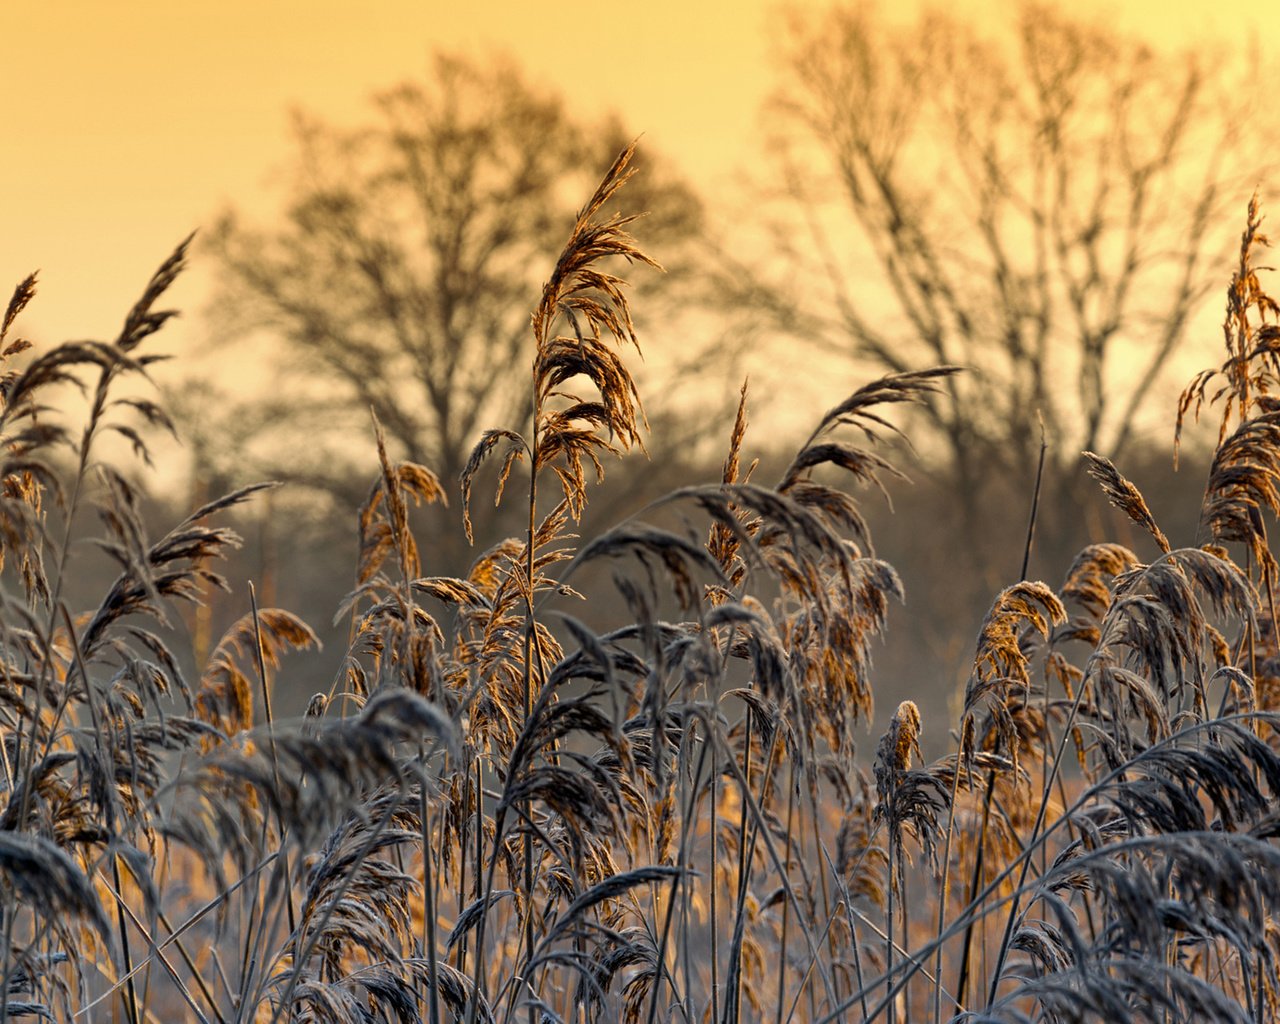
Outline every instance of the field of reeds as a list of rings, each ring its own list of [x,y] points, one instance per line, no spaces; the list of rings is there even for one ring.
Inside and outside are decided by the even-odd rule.
[[[645,415],[628,366],[635,340],[622,274],[653,264],[627,233],[627,149],[586,203],[533,309],[530,344],[532,423],[496,425],[479,439],[460,482],[393,459],[373,423],[381,470],[360,513],[352,590],[337,614],[350,633],[327,678],[289,681],[316,694],[301,721],[273,717],[272,692],[314,632],[287,611],[253,605],[193,676],[171,645],[185,606],[222,584],[217,561],[237,539],[218,517],[263,489],[251,486],[204,505],[159,539],[147,535],[136,485],[100,456],[111,433],[144,450],[165,412],[136,393],[151,360],[146,341],[170,316],[156,305],[186,260],[185,244],[158,271],[116,340],[36,350],[7,334],[35,288],[20,284],[2,323],[0,540],[3,552],[0,863],[4,968],[0,1017],[92,1022],[558,1022],[1275,1021],[1280,1015],[1280,660],[1268,518],[1280,508],[1280,312],[1255,273],[1261,218],[1251,203],[1228,299],[1222,367],[1192,380],[1179,405],[1177,431],[1196,417],[1220,424],[1195,537],[1169,539],[1120,468],[1085,452],[1100,491],[1145,531],[1141,552],[1098,539],[1052,584],[1019,578],[995,595],[976,643],[959,721],[937,721],[904,700],[883,736],[870,735],[878,635],[902,588],[893,568],[877,558],[862,500],[901,475],[884,453],[906,404],[943,400],[947,366],[873,380],[830,408],[776,482],[754,474],[745,387],[719,481],[694,482],[595,537],[574,528],[612,458],[644,449]],[[478,554],[466,578],[432,576],[432,537],[413,535],[411,508],[448,501],[467,532],[496,498],[528,510],[525,532]],[[114,559],[119,575],[94,608],[67,606],[76,553],[88,542]],[[49,396],[76,380],[89,400],[83,425],[63,425]],[[921,732],[950,737],[948,755],[923,763]],[[101,536],[84,539],[70,526],[96,505]],[[1028,486],[1029,550],[1039,491]],[[621,622],[594,621],[612,607],[628,609]]]

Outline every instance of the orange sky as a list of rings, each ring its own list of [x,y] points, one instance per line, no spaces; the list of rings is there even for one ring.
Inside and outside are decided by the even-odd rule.
[[[294,104],[338,122],[357,123],[369,93],[421,72],[432,48],[507,52],[537,80],[566,94],[573,109],[587,116],[614,108],[646,142],[673,156],[708,197],[723,194],[735,168],[750,166],[752,128],[773,73],[769,35],[777,5],[763,0],[639,0],[629,4],[558,0],[543,3],[418,0],[221,0],[217,4],[190,0],[43,0],[39,4],[6,4],[0,78],[5,103],[3,159],[0,163],[0,287],[6,292],[31,269],[41,269],[41,291],[22,326],[35,341],[111,335],[152,270],[180,238],[230,202],[261,216],[271,211],[270,171],[287,158],[287,110]],[[1230,4],[1168,0],[1139,0],[1113,5],[1087,0],[1124,29],[1149,34],[1157,44],[1258,32],[1262,46],[1280,46],[1280,4],[1273,0],[1237,0]],[[188,316],[166,331],[171,350],[199,345],[207,276],[197,268],[172,294]],[[987,19],[1008,17],[1008,6],[953,0],[947,8]]]

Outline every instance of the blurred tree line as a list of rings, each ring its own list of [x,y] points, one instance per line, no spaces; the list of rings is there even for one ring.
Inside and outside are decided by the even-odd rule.
[[[1156,509],[1201,482],[1167,474],[1176,362],[1207,299],[1229,280],[1229,246],[1250,191],[1269,171],[1258,102],[1261,68],[1240,53],[1164,53],[1041,6],[1022,6],[1000,37],[937,13],[896,25],[865,4],[788,15],[783,75],[768,113],[754,224],[730,223],[670,164],[641,146],[641,172],[621,195],[628,212],[649,211],[636,234],[668,272],[618,268],[632,284],[641,343],[654,365],[640,386],[653,427],[650,454],[614,470],[582,529],[586,535],[681,483],[717,479],[745,350],[765,344],[788,373],[826,375],[832,404],[873,376],[947,362],[969,368],[924,415],[904,425],[917,450],[915,486],[894,486],[895,515],[867,503],[881,555],[899,568],[911,603],[882,657],[882,703],[899,690],[940,700],[965,673],[973,636],[995,590],[1018,575],[1042,438],[1048,452],[1032,573],[1056,585],[1079,546],[1103,536],[1140,545],[1079,472],[1079,450],[1099,450],[1146,487]],[[264,578],[269,597],[323,626],[355,571],[355,511],[374,477],[369,411],[374,411],[401,456],[431,467],[450,490],[484,428],[522,428],[528,417],[529,314],[581,197],[631,136],[622,122],[582,123],[561,100],[529,85],[514,66],[439,57],[425,81],[402,84],[378,98],[368,125],[349,131],[299,116],[287,201],[277,220],[258,226],[229,211],[206,242],[223,272],[208,328],[249,381],[272,381],[239,400],[204,380],[189,383],[176,402],[192,450],[196,498],[264,476],[289,482],[249,527],[242,574]],[[423,519],[424,551],[433,573],[462,574],[470,558],[455,510]],[[762,473],[789,454],[784,439],[747,435]],[[791,398],[777,381],[749,397],[757,421]],[[517,530],[497,513],[480,520],[479,548]],[[767,248],[733,244],[742,227],[769,227]],[[1218,359],[1214,338],[1197,338],[1192,370]]]

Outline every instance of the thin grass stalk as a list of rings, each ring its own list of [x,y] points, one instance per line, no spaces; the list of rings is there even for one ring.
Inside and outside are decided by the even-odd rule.
[[[1047,675],[1044,679],[1044,691],[1042,700],[1041,757],[1042,791],[1049,792],[1053,788],[1048,778],[1050,770],[1049,759],[1052,748],[1050,685]],[[1047,873],[1049,864],[1049,853],[1046,847],[1042,847],[1040,870],[1041,877]],[[1060,798],[1064,790],[1064,783],[1059,773],[1056,780],[1060,790]],[[1062,806],[1066,806],[1065,799]]]
[[[778,753],[782,748],[782,740],[775,734],[771,743],[762,774],[761,790],[758,802],[761,808],[766,807],[773,796],[773,781],[777,766]],[[748,861],[753,864],[755,859],[754,852],[756,837],[753,831],[752,836],[752,849],[748,856]],[[780,868],[780,874],[787,875],[786,871]]]
[[[726,762],[740,789],[754,825],[754,834],[762,840],[771,865],[779,874],[785,898],[793,902],[797,921],[811,956],[818,958],[816,939],[806,921],[797,896],[783,867],[783,859],[776,848],[761,807],[746,784],[746,776],[730,756]],[[820,971],[828,999],[834,1004],[836,1000],[831,979],[827,971]]]
[[[245,939],[240,994],[238,1004],[238,1019],[242,1019],[247,1007],[254,1010],[261,999],[250,996],[256,973],[267,958],[267,942],[278,933],[284,911],[282,903],[290,904],[291,900],[277,901],[270,907],[270,917],[260,905],[260,881],[256,879],[252,890],[246,890],[245,896],[253,899],[250,909],[250,924]],[[266,885],[266,892],[278,891],[286,893],[290,891],[290,876],[285,844],[286,833],[282,822],[278,856],[271,855],[272,867]],[[265,850],[269,827],[269,818],[264,809],[260,845]],[[299,936],[292,931],[290,944],[295,951],[294,964],[298,969],[298,948]],[[264,982],[260,981],[257,985],[260,991]]]
[[[784,902],[779,945],[780,959],[778,970],[778,985],[775,1018],[775,1024],[782,1024],[783,1006],[787,966],[786,953],[790,906],[789,902]],[[785,837],[785,846],[789,864],[793,842],[793,825],[796,783],[795,778],[795,764],[793,760],[789,769],[788,802]],[[799,999],[799,989],[795,998]]]
[[[738,1024],[740,1009],[742,964],[742,935],[745,912],[745,902],[747,883],[747,857],[748,853],[747,830],[748,811],[747,801],[751,783],[751,755],[753,716],[748,709],[746,716],[744,746],[744,761],[742,805],[740,809],[737,891],[734,916],[735,924],[730,954],[730,976],[733,985],[726,1004],[725,1024]]]
[[[98,716],[93,689],[78,639],[67,607],[59,601],[57,608],[61,613],[72,649],[73,663],[78,670],[85,689],[85,701],[89,711],[98,756],[105,772],[110,763],[104,746],[105,734]],[[116,910],[123,968],[128,973],[132,973],[131,952],[121,892],[117,855],[108,848],[116,894]],[[135,983],[130,979],[125,988],[125,1004],[131,1024],[140,1024],[139,1005]],[[115,815],[114,793],[108,788],[104,809],[110,844],[117,839]]]
[[[823,861],[827,860],[819,829],[820,812],[818,807],[816,791],[810,793],[809,805],[810,811],[810,823],[815,848],[815,852],[823,855]],[[827,879],[827,872],[820,870],[818,874],[821,895],[824,909],[831,907],[831,899]],[[838,957],[835,934],[828,931],[828,949],[833,961]],[[839,987],[837,982],[836,987],[837,993]]]
[[[988,1006],[995,1001],[996,993],[1018,914],[1019,894],[1023,887],[1031,865],[1031,858],[1025,855],[1029,851],[1035,849],[1041,838],[1040,831],[1046,819],[1053,780],[1057,777],[1061,760],[1079,709],[1086,686],[1083,679],[1063,727],[1062,737],[1055,754],[1050,776],[1044,787],[1037,811],[1036,818],[1019,860],[1021,865],[1002,939],[997,952],[995,967],[991,974],[991,983],[988,996]],[[1002,873],[1002,877],[1012,870],[1013,864]],[[1070,818],[1064,812],[1063,818]]]
[[[1019,577],[1020,582],[1028,579],[1029,563],[1032,551],[1042,489],[1043,475],[1048,445],[1042,416],[1038,413],[1041,438],[1036,475],[1028,521],[1023,557]]]
[[[714,1024],[720,1020],[719,1010],[720,992],[719,965],[719,945],[718,854],[720,771],[718,756],[720,736],[718,731],[713,734],[712,720],[703,723],[707,742],[711,747],[711,821],[710,898],[709,902],[711,955],[710,972],[710,1021]],[[729,655],[737,627],[727,631],[721,651],[722,659]],[[725,473],[726,479],[737,474]],[[739,842],[743,838],[740,831]]]
[[[1036,474],[1019,577],[1020,581],[1027,581],[1043,481],[1043,474],[1048,446],[1041,421],[1041,440]],[[972,901],[981,883],[996,776],[994,771],[988,771],[984,790],[982,822],[978,837],[973,870],[969,888],[969,900]],[[961,1013],[966,996],[973,935],[973,923],[965,931],[956,993],[957,1011]],[[949,819],[945,845],[949,852],[954,820],[954,804],[959,773],[959,751],[957,757],[957,770],[952,789],[952,809]],[[945,892],[939,911],[939,932],[941,931],[945,904]],[[945,891],[949,861],[946,857],[943,868],[944,874],[943,887]],[[935,1022],[940,1019],[940,1000],[935,998]],[[941,949],[937,956],[937,975],[941,978]]]
[[[482,901],[482,908],[476,930],[475,961],[473,980],[473,996],[467,1018],[469,1024],[475,1024],[478,1014],[479,1000],[486,996],[482,987],[486,928],[495,871],[506,818],[506,807],[500,804],[495,816],[493,845],[485,868],[483,888],[477,898]],[[478,818],[478,831],[481,825]]]
[[[474,820],[475,837],[474,841],[475,867],[474,871],[475,899],[479,901],[484,891],[484,802],[482,756],[477,752],[475,767],[474,794],[475,815]],[[485,921],[483,917],[478,926],[475,944],[475,954],[478,967]],[[495,832],[495,844],[498,839]]]
[[[424,744],[420,740],[418,755],[423,774],[419,782],[419,799],[420,830],[422,844],[424,917],[423,930],[424,951],[427,958],[430,989],[428,996],[428,1010],[429,1024],[440,1024],[439,997],[439,972],[437,958],[435,873],[432,868],[432,846],[430,842],[430,814],[425,787],[426,760]]]
[[[957,760],[950,793],[948,820],[944,838],[942,861],[942,874],[938,891],[937,935],[942,935],[945,926],[946,910],[950,893],[950,863],[955,821],[959,779],[961,771],[961,751],[966,720],[961,721],[961,738],[957,745]],[[942,1000],[942,947],[938,946],[935,956],[934,1024],[940,1024]],[[963,1007],[957,1004],[956,1013],[963,1012]]]
[[[267,739],[271,747],[273,773],[277,791],[281,789],[278,754],[275,741],[274,720],[270,690],[267,677],[260,617],[255,585],[250,581],[248,585],[254,634],[254,646],[255,664],[258,674],[266,721]],[[285,874],[284,894],[290,935],[296,934],[297,925],[292,896],[292,885],[287,850],[285,845],[286,829],[282,823],[279,840],[283,870]]]
[[[226,1020],[221,1011],[213,994],[186,946],[179,938],[172,938],[173,943],[183,962],[191,974],[193,980],[207,1004],[218,1024],[226,1024]],[[170,920],[164,910],[157,907],[157,917],[161,924],[172,937],[174,930]],[[154,958],[163,957],[160,949],[152,940],[151,945]],[[149,955],[146,961],[148,968],[153,957]],[[126,861],[126,868],[130,867]]]
[[[768,803],[774,771],[776,755],[781,746],[781,740],[775,737],[770,744],[769,754],[764,767],[761,794],[758,803],[749,788],[744,790],[740,834],[739,864],[740,870],[733,948],[730,959],[736,974],[736,982],[734,986],[735,1014],[741,1013],[740,999],[742,979],[741,960],[745,921],[745,902],[749,879],[749,867],[754,864],[756,844],[762,835],[774,867],[778,872],[783,889],[790,901],[796,901],[784,861],[775,850],[761,809]],[[745,734],[747,750],[744,773],[738,773],[736,762],[730,762],[741,786],[748,787],[751,767],[750,747],[752,716],[748,710]],[[804,933],[811,947],[809,952],[816,957],[818,953],[812,948],[813,936],[809,929],[804,926]],[[835,997],[830,978],[823,972],[829,996],[834,1002]],[[751,830],[746,831],[746,813],[751,810]],[[797,900],[796,908],[797,918],[803,924]]]
[[[512,804],[512,811],[530,833],[541,841],[546,849],[554,854],[562,870],[567,874],[571,873],[573,865],[555,845],[543,826],[536,820],[532,813],[516,804]],[[539,987],[533,983],[534,972],[533,963],[539,959],[530,954],[526,975],[515,974],[507,979],[497,993],[498,997],[506,999],[508,1005],[507,1014],[509,1018],[520,994],[519,990],[522,985],[535,997],[539,991]],[[546,965],[538,963],[545,976],[548,969]]]
[[[676,889],[681,883],[684,874],[675,874],[672,879],[668,903],[656,955],[658,971],[651,989],[647,1024],[655,1024],[657,1017],[657,1003],[663,975],[667,976],[670,984],[673,979],[665,967],[671,927],[676,903]],[[697,791],[697,781],[701,776],[706,757],[706,744],[700,749],[699,760],[694,772],[694,782],[687,797],[682,823],[682,832],[678,855],[680,867],[687,871],[688,843]],[[687,730],[681,745],[688,742]],[[677,995],[672,984],[673,994]]]
[[[127,973],[132,969],[130,943],[126,923],[125,905],[121,889],[118,858],[114,852],[110,854],[112,878],[115,889],[116,915],[121,947],[122,964]],[[130,981],[126,987],[126,1007],[131,1024],[140,1024],[139,1003],[134,983]]]
[[[529,447],[530,468],[529,479],[525,561],[526,615],[522,673],[524,710],[521,727],[527,723],[533,709],[533,669],[536,623],[534,607],[535,601],[538,461],[539,455],[539,422],[542,410],[540,391],[536,371],[531,377],[531,387],[533,398],[533,416]],[[525,910],[523,926],[523,944],[527,963],[533,959],[535,945],[534,930],[534,892],[533,835],[526,832],[523,845],[523,882],[525,897]],[[528,1024],[538,1024],[536,1010],[531,1004],[528,1011]]]
[[[16,768],[10,756],[7,744],[0,744],[0,763],[3,767],[5,789],[10,792],[16,791],[17,786],[15,772]],[[5,664],[0,670],[0,677],[6,686],[12,687],[13,683],[11,666]],[[9,631],[6,623],[0,620],[0,631],[3,635],[5,644],[9,644]],[[7,611],[8,601],[4,596],[0,594],[0,611]],[[20,750],[14,752],[20,754]]]
[[[130,973],[116,979],[109,988],[83,1007],[79,1015],[87,1015],[101,1003],[111,998],[126,984],[150,965],[155,954],[178,941],[180,937],[246,886],[250,878],[255,877],[279,857],[274,852],[249,871],[245,876],[230,884],[227,888],[190,915],[176,930],[172,930],[164,940],[155,945],[154,951],[137,964]],[[224,986],[231,991],[224,971],[219,970]],[[221,962],[215,947],[211,952],[216,963]]]
[[[688,792],[683,794],[686,810],[682,825],[682,848],[680,866],[690,879],[695,877],[691,861],[696,854],[685,852],[686,837],[692,829],[692,845],[697,846],[696,826],[690,824],[696,821],[696,813],[702,786],[702,770],[706,763],[708,742],[704,739],[701,743],[699,761],[696,776],[689,782],[683,772],[680,777],[682,787],[687,787]],[[692,884],[682,884],[679,889],[680,897],[681,933],[685,939],[680,944],[680,954],[684,981],[685,1003],[684,1013],[687,1020],[694,1020],[693,994],[695,989],[691,943],[689,939],[691,923]],[[691,722],[688,732],[690,742],[697,740],[697,725]]]
[[[910,951],[911,936],[910,938],[908,910],[910,904],[908,887],[909,883],[909,876],[905,868],[905,856],[899,849],[900,906],[902,944],[904,951],[904,956],[915,965],[918,961]],[[906,1021],[912,1021],[911,985],[907,985],[903,991],[903,1016]],[[920,973],[927,975],[927,971],[920,967]]]
[[[710,887],[709,902],[711,957],[710,968],[710,1022],[719,1022],[719,927],[718,882],[719,782],[720,770],[718,760],[719,745],[709,731],[711,727],[708,725],[707,743],[711,746],[711,826]]]
[[[258,916],[252,944],[246,948],[247,968],[242,979],[242,990],[244,994],[240,999],[238,1007],[239,1019],[248,1010],[255,1010],[260,1000],[260,995],[264,982],[257,974],[268,961],[267,944],[279,931],[283,915],[281,901],[277,900],[271,905],[269,913],[265,910]],[[279,891],[286,884],[282,864],[283,858],[276,858],[266,884],[266,892]],[[259,995],[249,994],[256,984]]]
[[[248,901],[248,919],[243,929],[242,950],[240,958],[240,979],[237,998],[237,1021],[242,1020],[245,1008],[250,999],[250,989],[257,962],[257,953],[262,943],[263,923],[259,920],[262,903],[261,879],[255,875],[252,890],[242,894],[242,903]],[[264,851],[268,825],[267,816],[264,811],[260,845]],[[278,870],[278,861],[273,860],[272,874]]]
[[[532,958],[534,948],[534,871],[533,838],[531,834],[526,834],[523,846],[523,880],[525,895],[524,946],[526,958]],[[525,720],[527,721],[532,709],[531,675],[532,671],[534,620],[532,614],[532,598],[530,598],[529,617],[526,628],[524,676]],[[529,548],[528,571],[532,574],[533,555],[533,528],[531,524],[529,536]],[[529,1007],[529,1024],[537,1024],[535,1008]],[[531,485],[531,523],[534,517],[533,506],[533,485]],[[532,593],[532,575],[530,575],[528,585]]]
[[[458,831],[458,862],[456,900],[456,906],[459,910],[466,906],[466,886],[468,858],[472,849],[469,830],[472,826],[470,813],[472,777],[470,765],[466,764],[463,769],[463,815]],[[458,943],[454,955],[453,966],[461,973],[466,974],[466,959],[467,937],[464,936]]]
[[[118,866],[119,858],[112,855],[112,881],[108,882],[99,869],[98,876],[115,901],[120,912],[127,915],[129,921],[145,940],[150,948],[156,949],[154,938],[139,919],[132,909],[128,907],[123,896]],[[156,951],[155,956],[184,1000],[202,1024],[210,1024],[209,1020],[196,1003],[189,990],[172,964],[163,953]],[[144,1010],[147,1004],[143,1002],[144,1011],[148,1017],[152,1017],[150,1011]],[[218,1019],[222,1020],[221,1015],[214,1011]]]
[[[464,814],[463,824],[459,831],[459,863],[457,899],[459,910],[468,904],[466,884],[468,858],[474,856],[474,899],[479,898],[482,857],[481,843],[479,839],[472,843],[472,834],[481,835],[481,821],[479,807],[480,772],[478,753],[475,759],[475,775],[469,763],[464,770],[464,808],[468,813]],[[458,942],[454,966],[464,975],[467,971],[467,960],[469,945],[469,936],[465,936]]]
[[[889,825],[886,845],[888,886],[886,892],[885,962],[886,966],[885,974],[889,995],[887,1003],[889,1024],[896,1024],[896,1004],[892,997],[893,993],[893,977],[895,969],[894,918],[895,903],[894,896],[897,885],[897,832],[894,807],[896,783],[891,780],[886,797],[888,807]]]
[[[151,997],[152,965],[148,963],[142,982],[142,1005],[147,1006],[151,1005]],[[160,862],[160,876],[156,883],[157,891],[163,892],[167,886],[170,858],[166,855]],[[131,866],[128,866],[129,873],[137,886],[141,889],[142,882]],[[189,968],[192,966],[184,948],[179,943],[179,949]],[[154,911],[158,914],[160,909],[157,905]],[[167,924],[162,921],[162,925],[168,929]]]
[[[1245,624],[1245,634],[1248,650],[1250,679],[1257,679],[1256,643],[1256,631],[1255,622],[1251,620]],[[1251,547],[1245,547],[1245,574],[1252,582],[1253,574],[1253,560]],[[1259,565],[1259,576],[1266,571]],[[1207,706],[1205,710],[1206,716],[1208,712]]]
[[[810,997],[811,1017],[813,1014],[812,989],[809,983],[813,976],[818,963],[818,957],[810,956],[809,961],[797,987],[796,991],[785,1019],[787,1024],[794,1019],[800,1001],[807,993]],[[830,935],[836,917],[836,913],[830,913],[822,933],[819,937],[819,943],[826,941]]]
[[[849,930],[851,950],[854,964],[855,977],[860,991],[864,993],[861,1000],[863,1019],[868,1020],[866,994],[868,987],[865,983],[860,954],[860,944],[858,940],[857,921],[852,904],[852,897],[844,881],[836,871],[836,867],[827,851],[823,848],[822,853],[827,867],[836,879],[840,889],[840,903],[843,908]]]
[[[982,884],[986,848],[989,830],[996,777],[994,771],[989,771],[985,781],[982,820],[976,840],[975,858],[970,880],[968,898],[969,904],[973,903]],[[957,1007],[964,1006],[970,969],[971,952],[974,929],[978,922],[970,920],[964,932],[956,993]]]
[[[214,961],[214,969],[218,976],[219,981],[223,987],[223,992],[227,993],[228,1001],[235,996],[232,988],[232,984],[227,976],[227,969],[223,964],[223,957],[218,950],[218,947],[214,946],[209,952],[209,959]],[[237,1020],[239,1017],[239,1007],[237,1007]]]

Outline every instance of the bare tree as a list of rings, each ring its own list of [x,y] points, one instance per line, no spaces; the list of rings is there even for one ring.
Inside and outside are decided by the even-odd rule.
[[[1222,268],[1229,236],[1215,233],[1259,179],[1261,134],[1247,107],[1258,87],[1221,55],[1164,54],[1042,6],[1023,6],[1011,34],[990,38],[939,13],[896,28],[860,4],[791,16],[786,85],[776,105],[775,151],[784,191],[803,214],[804,230],[784,235],[786,253],[804,272],[770,300],[791,325],[824,348],[897,372],[931,363],[963,364],[975,370],[953,381],[953,401],[929,409],[955,483],[966,496],[1000,473],[1028,482],[1034,474],[1042,419],[1063,479],[1083,448],[1119,457],[1132,442],[1167,367]]]
[[[331,441],[345,431],[367,439],[370,407],[408,458],[430,465],[446,480],[455,480],[482,428],[525,423],[532,399],[511,369],[532,359],[529,312],[575,212],[573,205],[629,139],[615,122],[586,127],[570,118],[559,99],[531,88],[509,64],[483,68],[458,58],[438,57],[429,81],[403,85],[377,98],[377,122],[357,131],[339,130],[299,117],[291,200],[282,223],[254,229],[228,213],[212,235],[226,285],[215,309],[226,334],[260,331],[284,341],[293,392],[276,419],[296,419],[304,402],[315,429]],[[643,226],[644,242],[678,271],[701,230],[701,203],[687,186],[645,157],[628,203],[652,213]],[[314,483],[335,482],[342,474],[315,456],[314,446],[292,446],[289,465],[263,467]],[[668,304],[689,275],[675,272],[664,282]]]

